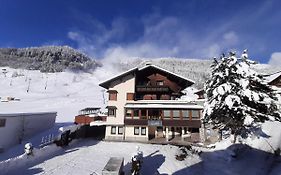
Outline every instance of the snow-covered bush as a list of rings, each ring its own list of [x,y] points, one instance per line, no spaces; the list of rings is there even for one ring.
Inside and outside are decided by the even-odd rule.
[[[236,140],[236,135],[247,136],[252,133],[253,129],[259,128],[261,123],[269,120],[274,121],[274,120],[279,121],[281,120],[280,114],[277,109],[276,100],[277,100],[276,95],[272,88],[266,83],[264,77],[252,69],[254,62],[248,59],[246,54],[241,58],[236,57],[235,53],[231,52],[228,56],[223,55],[219,60],[215,58],[211,66],[211,75],[205,86],[205,91],[207,95],[207,101],[205,107],[204,114],[205,122],[210,124],[221,130],[231,130],[232,134],[234,134],[234,143]]]

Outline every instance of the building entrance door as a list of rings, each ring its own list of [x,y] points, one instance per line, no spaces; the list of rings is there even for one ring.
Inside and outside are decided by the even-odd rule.
[[[148,129],[148,134],[149,140],[154,139],[155,138],[156,126],[149,126]]]

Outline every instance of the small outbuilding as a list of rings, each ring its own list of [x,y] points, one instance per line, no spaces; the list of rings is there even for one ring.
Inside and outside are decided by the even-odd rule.
[[[53,127],[56,119],[57,113],[55,112],[41,112],[37,113],[11,113],[1,114],[0,112],[0,152],[2,152],[12,146],[18,144],[22,143],[22,141],[29,138],[38,133]]]

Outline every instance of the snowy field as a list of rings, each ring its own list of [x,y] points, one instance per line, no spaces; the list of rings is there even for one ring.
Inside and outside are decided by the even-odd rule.
[[[105,142],[100,142],[93,140],[77,140],[71,143],[69,147],[61,148],[54,145],[47,146],[40,150],[36,149],[33,157],[27,157],[23,154],[23,144],[14,147],[4,153],[0,154],[0,175],[5,174],[51,174],[55,175],[74,174],[100,174],[108,159],[115,156],[124,157],[124,170],[128,173],[131,165],[130,162],[131,155],[136,151],[137,144],[145,155],[142,175],[159,174],[167,174],[218,175],[222,174],[233,175],[247,174],[274,175],[281,175],[281,161],[280,156],[276,157],[272,154],[274,150],[281,146],[281,123],[269,123],[263,124],[262,137],[258,138],[250,138],[243,142],[252,147],[242,146],[241,153],[237,158],[231,158],[232,147],[228,148],[230,143],[226,141],[221,143],[214,149],[202,149],[203,153],[199,155],[190,153],[184,161],[176,161],[175,156],[178,151],[178,147],[167,145],[156,145],[133,143]],[[79,110],[86,107],[106,107],[106,102],[105,91],[97,85],[99,82],[112,76],[113,72],[109,69],[99,69],[92,74],[86,73],[73,73],[69,72],[53,73],[41,73],[38,71],[31,71],[7,68],[8,72],[6,75],[0,73],[0,96],[2,101],[8,97],[15,97],[21,101],[0,102],[0,113],[23,112],[38,112],[57,111],[58,114],[55,127],[48,131],[42,133],[24,142],[31,141],[38,148],[41,138],[49,133],[56,132],[60,126],[68,125],[72,123]]]

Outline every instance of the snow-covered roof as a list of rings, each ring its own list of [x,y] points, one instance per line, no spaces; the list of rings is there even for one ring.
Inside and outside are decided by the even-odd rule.
[[[196,91],[194,91],[194,94],[201,93],[203,92],[204,94],[204,89],[202,89],[204,88],[200,89]]]
[[[116,80],[120,78],[121,77],[128,75],[136,71],[141,71],[150,67],[152,67],[159,70],[174,76],[179,78],[187,82],[191,85],[195,83],[193,80],[189,79],[186,78],[180,75],[176,74],[172,72],[162,68],[158,66],[150,64],[140,68],[136,67],[135,67],[124,72],[107,80],[103,82],[99,83],[100,86],[108,89],[109,85],[111,82]]]
[[[265,77],[268,83],[272,82],[273,81],[277,78],[281,76],[281,71],[268,75],[269,76]]]
[[[90,126],[105,126],[107,123],[103,121],[94,121],[90,123]]]
[[[0,117],[17,117],[24,116],[37,115],[52,114],[57,114],[57,112],[34,112],[32,113],[0,113]]]

